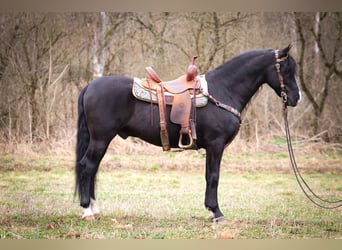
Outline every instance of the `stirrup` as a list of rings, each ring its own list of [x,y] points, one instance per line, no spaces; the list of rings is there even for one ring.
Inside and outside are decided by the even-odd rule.
[[[179,142],[178,144],[179,148],[186,149],[191,149],[193,147],[194,143],[191,132],[191,130],[189,130],[187,136],[188,136],[190,141],[189,144],[185,144],[185,146],[182,142],[183,137],[183,133],[184,135],[185,133],[180,132]]]

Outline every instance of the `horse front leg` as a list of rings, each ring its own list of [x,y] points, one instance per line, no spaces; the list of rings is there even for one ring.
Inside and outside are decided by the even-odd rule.
[[[214,146],[207,148],[206,163],[206,182],[205,203],[205,207],[213,213],[213,221],[220,221],[224,220],[224,216],[220,210],[218,202],[217,193],[218,186],[219,182],[220,170],[220,165],[223,152],[225,146],[214,145]]]

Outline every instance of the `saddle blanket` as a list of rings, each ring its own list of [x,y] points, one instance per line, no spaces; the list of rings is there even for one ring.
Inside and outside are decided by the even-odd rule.
[[[156,91],[144,88],[142,84],[143,80],[139,78],[135,77],[134,78],[134,79],[132,91],[133,96],[140,100],[148,102],[158,103]],[[201,93],[197,94],[195,99],[196,103],[196,107],[202,107],[206,106],[208,102],[208,98]],[[200,75],[196,77],[200,82],[201,87],[204,93],[208,93],[208,87],[207,82],[205,79],[205,75]],[[171,105],[173,104],[174,94],[173,94],[169,92],[165,91],[165,100],[167,105]],[[191,94],[190,95],[191,99],[193,99],[195,95]]]

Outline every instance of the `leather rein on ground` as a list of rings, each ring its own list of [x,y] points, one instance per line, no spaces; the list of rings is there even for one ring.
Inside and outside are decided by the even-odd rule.
[[[289,127],[287,117],[287,94],[286,89],[283,78],[280,71],[280,62],[286,61],[287,56],[279,58],[279,51],[275,49],[275,56],[276,62],[275,66],[277,71],[278,77],[280,83],[283,108],[283,112],[284,124],[286,133],[286,137],[288,148],[289,155],[291,160],[291,165],[295,175],[297,181],[301,189],[305,195],[310,201],[316,205],[321,208],[328,209],[334,209],[342,206],[342,200],[338,200],[332,201],[323,199],[314,192],[303,178],[298,169],[295,159],[292,146]],[[327,205],[323,205],[318,202],[314,200],[314,198],[310,196],[310,194],[320,201],[321,203],[325,203]]]

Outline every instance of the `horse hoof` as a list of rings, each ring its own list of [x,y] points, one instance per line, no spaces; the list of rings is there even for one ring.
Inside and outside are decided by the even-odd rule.
[[[215,214],[213,213],[211,213],[208,217],[209,220],[215,223],[223,223],[225,221],[225,217],[223,216],[222,216],[215,218]]]
[[[220,223],[221,224],[225,222],[226,221],[224,216],[220,216],[222,217],[214,218],[213,217],[213,222],[216,223]]]

